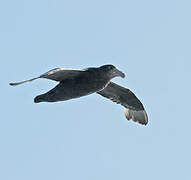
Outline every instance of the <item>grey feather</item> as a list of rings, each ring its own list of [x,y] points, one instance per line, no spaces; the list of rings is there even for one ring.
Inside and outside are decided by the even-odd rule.
[[[73,78],[83,72],[85,71],[83,70],[72,69],[62,68],[55,68],[37,77],[31,79],[18,82],[10,83],[11,86],[14,86],[22,84],[28,82],[41,78],[44,78],[56,81],[61,81],[65,79],[72,78]]]
[[[133,121],[138,122],[145,125],[148,123],[148,118],[143,106],[139,99],[137,98],[133,92],[128,89],[118,85],[118,84],[111,82],[107,85],[107,87],[97,93],[115,102],[124,106],[125,108],[125,113],[126,117],[128,120],[132,119]]]

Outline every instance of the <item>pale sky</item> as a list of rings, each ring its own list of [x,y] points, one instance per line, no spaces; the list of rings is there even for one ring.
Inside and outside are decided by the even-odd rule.
[[[170,180],[191,180],[191,151],[190,136],[191,119],[189,115],[190,110],[191,44],[191,1],[182,0],[140,1],[116,0],[118,1],[104,0],[89,1],[85,0],[49,0],[45,1],[9,0],[0,2],[0,39],[1,93],[0,146],[0,179],[5,180],[64,180],[125,180],[129,179],[134,180]],[[64,102],[35,104],[32,100],[35,96],[45,92],[55,86],[56,82],[43,79],[15,87],[8,86],[8,82],[23,80],[34,77],[56,67],[75,68],[84,68],[92,66],[98,66],[109,63],[116,66],[126,74],[126,79],[115,78],[114,81],[132,90],[143,103],[148,114],[149,122],[146,127],[125,119],[124,108],[96,94]]]

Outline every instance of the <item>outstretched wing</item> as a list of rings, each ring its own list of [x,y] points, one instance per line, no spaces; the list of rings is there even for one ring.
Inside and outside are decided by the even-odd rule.
[[[57,68],[53,69],[39,76],[28,80],[12,83],[9,84],[13,86],[14,86],[28,82],[32,81],[39,78],[44,78],[57,81],[62,81],[69,78],[72,78],[78,75],[83,72],[85,71],[83,70],[72,69],[62,68]]]
[[[111,82],[110,82],[107,87],[97,93],[115,102],[124,106],[125,108],[125,114],[127,119],[129,120],[131,119],[136,122],[146,125],[148,122],[148,118],[145,110],[142,104],[139,99],[135,96],[135,94],[128,89],[120,86],[118,84]]]

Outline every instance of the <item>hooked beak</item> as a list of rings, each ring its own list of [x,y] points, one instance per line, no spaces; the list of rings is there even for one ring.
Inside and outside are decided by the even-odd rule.
[[[125,74],[121,71],[116,68],[115,67],[114,71],[113,71],[116,76],[121,76],[119,77],[125,78]]]

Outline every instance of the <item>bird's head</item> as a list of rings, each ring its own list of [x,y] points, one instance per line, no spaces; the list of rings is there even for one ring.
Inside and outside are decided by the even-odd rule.
[[[123,78],[125,77],[125,74],[116,68],[115,66],[111,65],[104,65],[100,67],[101,70],[107,73],[107,76],[108,74],[110,78],[113,78],[119,76]]]

